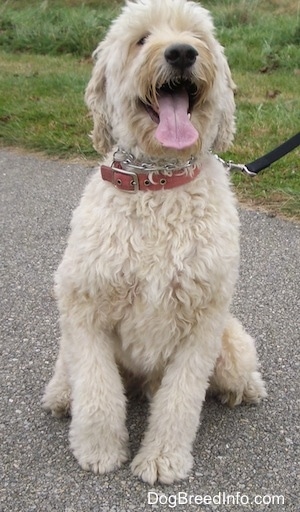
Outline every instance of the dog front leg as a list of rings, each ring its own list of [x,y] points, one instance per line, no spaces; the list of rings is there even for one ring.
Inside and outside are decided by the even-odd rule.
[[[125,424],[126,414],[126,400],[120,375],[114,358],[113,341],[109,335],[103,332],[93,332],[92,327],[87,325],[73,323],[71,329],[68,321],[69,338],[70,342],[67,350],[68,366],[71,387],[72,411],[72,418],[69,437],[71,448],[82,469],[94,471],[96,473],[105,473],[118,467],[128,459],[128,451],[127,447],[128,435]]]
[[[134,459],[131,466],[134,474],[151,484],[158,480],[163,483],[169,484],[176,480],[184,479],[192,467],[193,459],[191,452],[193,442],[197,432],[202,404],[204,400],[209,377],[213,369],[218,350],[217,336],[211,339],[207,335],[203,341],[204,331],[197,331],[187,340],[183,340],[172,360],[167,367],[160,387],[154,396],[151,406],[149,424],[140,450]]]

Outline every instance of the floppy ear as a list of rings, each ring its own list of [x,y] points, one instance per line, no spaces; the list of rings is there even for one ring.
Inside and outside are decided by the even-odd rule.
[[[219,62],[219,71],[222,83],[221,92],[221,111],[220,115],[217,135],[214,141],[212,149],[218,151],[225,151],[230,145],[232,143],[236,128],[235,119],[235,106],[234,93],[236,89],[236,86],[232,78],[229,66],[222,50],[221,58],[221,62]]]
[[[100,153],[105,154],[111,150],[113,144],[113,140],[111,134],[111,127],[107,111],[106,88],[106,83],[105,72],[106,68],[103,47],[103,43],[101,43],[92,55],[95,63],[91,78],[86,89],[85,96],[85,100],[87,105],[91,111],[93,116],[94,126],[92,133],[92,137],[94,148]]]

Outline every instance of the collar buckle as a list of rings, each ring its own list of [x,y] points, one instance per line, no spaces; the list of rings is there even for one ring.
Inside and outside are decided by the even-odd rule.
[[[130,182],[130,186],[133,186],[132,190],[126,189],[126,192],[130,193],[134,193],[138,192],[140,188],[139,186],[139,182],[137,173],[133,171],[126,170],[122,168],[118,168],[113,165],[111,167],[113,178],[112,182],[114,186],[118,189],[122,188],[122,182],[120,178],[117,178],[116,173],[120,176],[120,174],[132,177],[132,179]]]

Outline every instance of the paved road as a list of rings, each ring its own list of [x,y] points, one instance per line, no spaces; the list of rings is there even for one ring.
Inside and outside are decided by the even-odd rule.
[[[113,474],[97,476],[82,471],[68,449],[68,420],[59,421],[44,413],[39,404],[43,389],[50,376],[57,351],[58,328],[56,307],[51,293],[52,277],[64,250],[72,208],[77,204],[87,176],[93,171],[82,165],[57,162],[0,150],[0,161],[2,200],[1,205],[2,294],[1,307],[2,313],[1,422],[1,493],[0,510],[4,512],[55,511],[69,512],[110,511],[190,510],[226,512],[231,511],[277,511],[299,512],[299,491],[296,462],[299,457],[299,321],[299,282],[300,226],[255,212],[241,211],[242,231],[242,254],[241,277],[233,308],[256,339],[264,376],[270,397],[257,407],[245,406],[230,410],[213,401],[206,401],[194,449],[195,463],[190,479],[177,485],[150,487],[132,476],[128,464]],[[146,423],[147,405],[142,402],[129,403],[128,425],[133,453],[137,450]],[[284,495],[285,505],[266,504],[280,495]],[[264,496],[265,505],[249,504],[256,496]],[[206,503],[200,505],[201,497],[205,497]]]

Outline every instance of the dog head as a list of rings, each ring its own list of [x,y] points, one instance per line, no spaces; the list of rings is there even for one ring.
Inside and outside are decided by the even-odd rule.
[[[214,36],[214,28],[209,12],[196,3],[182,0],[138,0],[127,2],[120,16],[113,22],[109,31],[94,53],[95,64],[85,97],[94,119],[93,141],[95,149],[101,153],[107,153],[115,143],[137,156],[146,155],[151,158],[189,157],[211,149],[223,150],[231,143],[235,129],[234,112],[234,85],[223,49]]]

